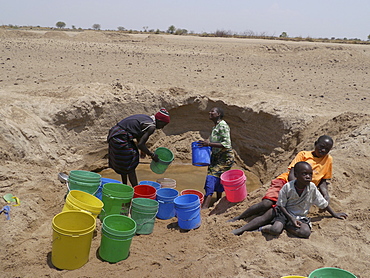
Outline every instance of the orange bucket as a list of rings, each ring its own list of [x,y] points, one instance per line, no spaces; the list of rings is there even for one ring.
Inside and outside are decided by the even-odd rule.
[[[190,194],[194,194],[198,196],[200,200],[200,204],[202,204],[204,200],[204,194],[201,192],[197,190],[191,189],[184,189],[186,190],[182,190],[180,193],[181,197],[183,195]]]

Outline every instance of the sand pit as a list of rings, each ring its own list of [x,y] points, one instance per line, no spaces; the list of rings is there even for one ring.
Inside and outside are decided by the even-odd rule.
[[[123,274],[130,277],[257,277],[272,278],[295,274],[305,276],[317,268],[329,266],[343,268],[361,277],[370,277],[369,221],[370,211],[368,206],[370,139],[369,111],[370,91],[370,51],[369,46],[190,37],[140,34],[126,36],[110,35],[94,31],[56,34],[6,30],[1,32],[0,61],[1,141],[1,176],[0,194],[11,193],[21,199],[21,206],[11,208],[11,220],[0,214],[0,229],[2,236],[1,268],[5,277],[115,277]],[[81,268],[71,271],[55,269],[51,264],[52,229],[50,220],[63,209],[66,187],[56,179],[59,172],[79,169],[97,171],[107,168],[107,149],[106,138],[109,128],[124,117],[136,113],[154,114],[161,106],[168,108],[172,123],[150,138],[150,149],[166,145],[175,153],[175,163],[189,163],[191,159],[191,142],[208,136],[212,125],[207,116],[210,108],[219,106],[225,109],[225,120],[230,124],[233,147],[238,158],[238,166],[257,175],[264,186],[250,193],[247,199],[222,213],[208,216],[209,211],[203,211],[201,228],[184,233],[179,230],[175,219],[156,221],[153,234],[137,236],[133,240],[129,258],[116,264],[103,263],[96,254],[100,243],[100,232],[93,238],[89,262]],[[299,150],[311,150],[315,139],[322,134],[333,136],[334,177],[329,187],[332,208],[350,214],[346,221],[334,219],[316,209],[312,209],[313,233],[308,241],[292,237],[285,233],[271,239],[255,232],[236,237],[230,231],[243,225],[243,221],[232,223],[225,222],[261,199],[271,178],[281,173]],[[98,221],[98,232],[102,224]]]

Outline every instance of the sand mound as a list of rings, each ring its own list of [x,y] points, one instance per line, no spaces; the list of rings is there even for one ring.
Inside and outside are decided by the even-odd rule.
[[[48,31],[50,32],[46,32],[43,36],[43,38],[60,39],[70,39],[70,37],[69,35],[62,31]]]
[[[75,35],[73,38],[78,41],[95,42],[110,42],[110,41],[105,34],[99,31],[85,31]]]
[[[148,42],[163,43],[167,42],[165,38],[162,37],[164,36],[156,35],[149,35],[148,37],[144,39],[144,40]]]

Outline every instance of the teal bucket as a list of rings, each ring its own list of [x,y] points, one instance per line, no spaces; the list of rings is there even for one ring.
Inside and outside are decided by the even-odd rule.
[[[102,194],[102,199],[104,206],[99,218],[102,220],[106,217],[113,214],[119,214],[123,215],[128,216],[131,203],[134,193],[134,188],[130,186],[124,184],[118,183],[107,183],[103,185]]]
[[[115,263],[126,259],[129,255],[130,248],[132,240],[136,232],[136,222],[132,219],[126,216],[122,215],[110,215],[106,217],[105,216],[102,227],[102,231],[101,242],[99,250],[99,255],[102,259],[111,263]]]
[[[337,268],[331,267],[323,267],[325,268],[321,268],[317,269],[310,273],[309,277],[307,278],[357,278],[355,275],[345,270]]]
[[[181,229],[188,230],[197,228],[201,225],[200,202],[199,196],[194,194],[187,194],[185,195],[179,196],[174,199],[175,209],[178,220],[178,225]]]
[[[136,234],[151,234],[153,231],[155,220],[159,205],[157,201],[152,199],[146,198],[132,198],[131,214],[131,218],[136,222],[137,227]]]
[[[77,190],[82,191],[88,193],[92,195],[95,195],[98,190],[101,183],[101,175],[97,173],[81,170],[72,170],[69,175],[67,183],[68,183],[68,187],[69,191],[73,190]]]
[[[157,154],[159,159],[158,163],[153,160],[151,162],[150,167],[153,172],[157,174],[163,174],[172,162],[174,158],[174,156],[172,152],[168,149],[163,147],[160,147],[156,149],[155,154]]]

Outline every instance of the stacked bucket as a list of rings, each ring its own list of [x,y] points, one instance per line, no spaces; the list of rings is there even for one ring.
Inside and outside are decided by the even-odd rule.
[[[230,202],[240,202],[244,200],[247,196],[246,181],[246,177],[243,171],[238,169],[232,169],[234,170],[229,170],[220,175],[221,183],[224,188],[226,196],[226,199]]]

